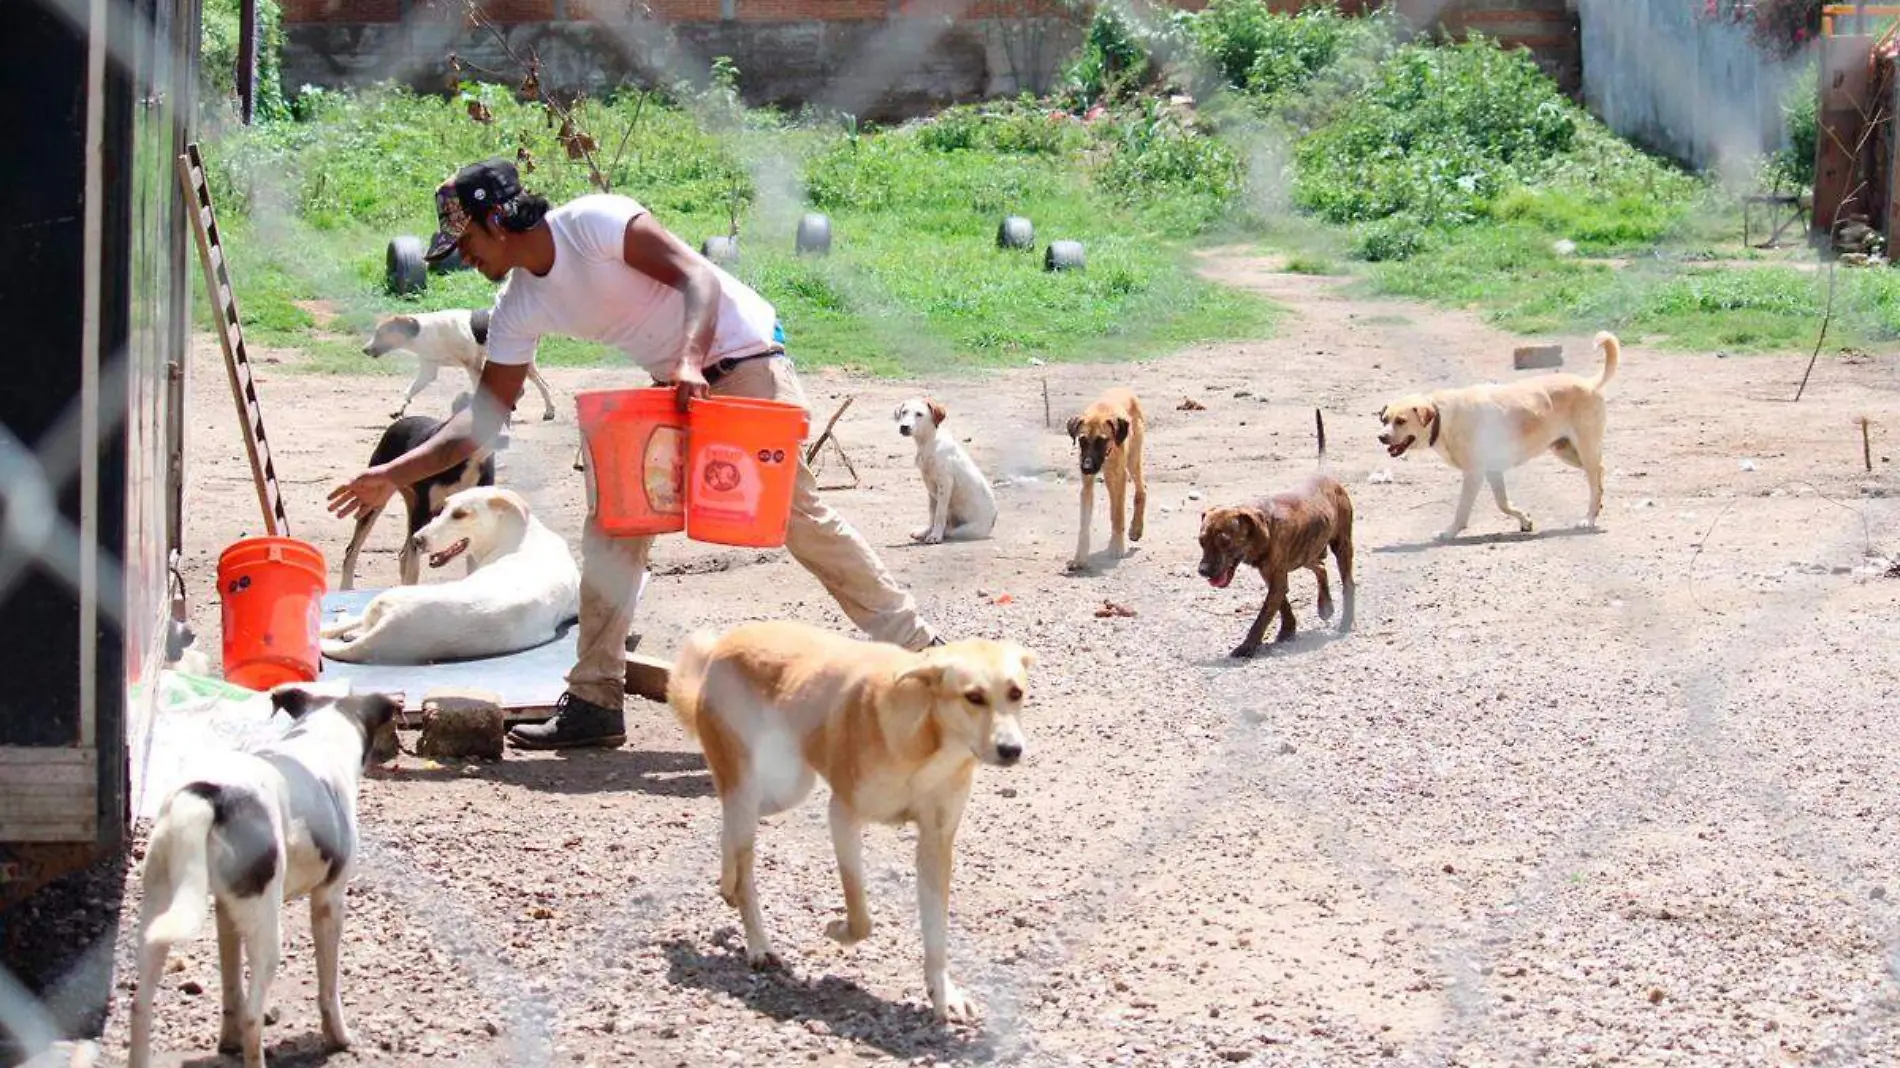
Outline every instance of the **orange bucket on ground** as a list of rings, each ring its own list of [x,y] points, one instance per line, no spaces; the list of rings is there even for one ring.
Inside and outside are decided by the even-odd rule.
[[[590,514],[603,533],[618,536],[651,535],[678,532],[685,528],[683,471],[686,457],[686,417],[677,410],[674,390],[667,388],[585,391],[576,394],[578,421],[587,453],[585,476]]]
[[[692,400],[688,416],[689,444],[686,519],[686,535],[697,541],[753,547],[774,547],[783,545],[798,477],[800,444],[809,429],[806,410],[792,403],[744,398],[716,397]]]
[[[227,680],[252,690],[266,690],[283,683],[315,681],[320,671],[321,600],[327,587],[325,562],[317,548],[294,538],[265,536],[241,540],[226,548],[219,558],[217,575],[222,612],[223,671]]]

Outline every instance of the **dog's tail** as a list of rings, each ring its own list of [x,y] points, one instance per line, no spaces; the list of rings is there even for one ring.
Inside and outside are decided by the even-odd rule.
[[[1612,332],[1602,331],[1595,336],[1595,348],[1603,352],[1604,360],[1602,368],[1592,386],[1593,390],[1601,391],[1616,373],[1620,359],[1620,341]]]
[[[715,635],[707,631],[698,631],[689,636],[678,655],[668,680],[667,699],[682,727],[689,737],[697,738],[697,722],[700,694],[716,640]]]
[[[1316,407],[1315,412],[1316,437],[1317,441],[1317,458],[1319,463],[1323,465],[1326,458],[1326,439],[1322,411]]]
[[[215,821],[215,808],[206,797],[188,787],[172,797],[151,836],[144,867],[145,901],[161,910],[148,923],[142,939],[147,946],[167,946],[193,939],[203,926],[209,898],[208,854],[210,837]]]

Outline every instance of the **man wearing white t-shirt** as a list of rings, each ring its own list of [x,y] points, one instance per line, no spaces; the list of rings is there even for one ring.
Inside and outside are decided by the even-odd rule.
[[[398,487],[447,469],[496,440],[521,388],[540,337],[556,333],[609,344],[623,350],[660,382],[675,386],[682,410],[692,396],[725,395],[807,404],[779,335],[771,303],[685,245],[635,201],[616,195],[586,195],[551,211],[545,199],[523,191],[513,164],[495,159],[465,167],[435,191],[440,229],[426,255],[432,263],[454,250],[491,281],[505,282],[492,311],[479,396],[429,441],[390,463],[372,468],[330,494],[330,511],[344,518],[385,503]],[[635,590],[647,563],[651,537],[613,537],[597,531],[590,516],[584,534],[578,659],[551,721],[512,729],[509,740],[526,749],[623,744],[624,651]],[[918,618],[912,597],[896,585],[864,538],[817,497],[815,479],[801,462],[785,546],[871,638],[915,649],[941,643]]]

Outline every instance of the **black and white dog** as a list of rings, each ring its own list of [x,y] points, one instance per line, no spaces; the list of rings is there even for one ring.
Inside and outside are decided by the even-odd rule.
[[[338,988],[338,960],[347,886],[358,846],[357,794],[361,776],[385,737],[392,735],[399,703],[384,695],[323,696],[293,685],[272,691],[273,706],[293,718],[287,735],[252,751],[219,754],[205,776],[185,784],[167,798],[149,839],[142,875],[144,891],[138,982],[132,1011],[129,1068],[147,1068],[150,1062],[153,1002],[172,945],[194,939],[202,927],[208,901],[215,905],[222,989],[221,1052],[242,1052],[245,1068],[264,1068],[262,1032],[270,987],[280,961],[284,903],[309,896],[317,966],[319,1007],[324,1038],[339,1048],[351,1043]],[[240,951],[251,966],[248,989],[241,989]]]
[[[407,529],[399,555],[400,585],[414,585],[420,581],[420,559],[415,548],[415,536],[440,513],[447,499],[465,489],[495,485],[495,462],[493,454],[485,451],[449,469],[398,489],[407,512]],[[388,463],[428,441],[446,422],[425,416],[402,416],[387,427],[370,457],[369,467]],[[358,557],[382,509],[359,513],[343,562],[339,589],[353,590]],[[462,393],[453,402],[451,416],[468,406],[470,394]]]

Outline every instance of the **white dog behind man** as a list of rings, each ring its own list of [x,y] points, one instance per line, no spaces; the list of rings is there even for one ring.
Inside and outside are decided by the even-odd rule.
[[[580,573],[564,540],[536,519],[519,493],[495,487],[476,487],[451,495],[440,514],[415,535],[415,548],[436,569],[465,554],[475,564],[472,573],[453,582],[394,587],[376,594],[360,617],[344,619],[323,628],[322,653],[330,659],[354,663],[413,663],[500,655],[533,647],[553,639],[558,627],[578,614]]]

